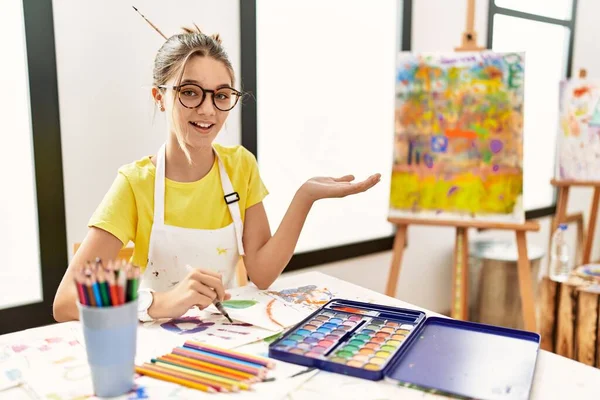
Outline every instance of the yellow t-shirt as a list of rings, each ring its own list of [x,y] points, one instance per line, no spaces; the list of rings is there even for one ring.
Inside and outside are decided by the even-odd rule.
[[[88,226],[93,226],[109,232],[119,239],[125,247],[130,241],[134,243],[133,263],[145,269],[148,259],[149,243],[154,214],[154,186],[156,169],[149,155],[137,161],[126,165],[119,169],[116,179],[89,221]],[[220,229],[232,223],[230,212],[224,200],[217,158],[208,174],[198,181],[192,182],[178,182],[165,179],[165,224],[181,227],[197,229]],[[260,177],[256,160],[253,154],[241,146],[228,147],[215,144],[214,148],[218,153],[231,180],[234,191],[238,192],[241,215],[244,221],[246,209],[262,201],[268,193]]]

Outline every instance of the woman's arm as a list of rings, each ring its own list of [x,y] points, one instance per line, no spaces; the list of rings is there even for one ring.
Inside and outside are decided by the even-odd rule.
[[[101,229],[95,227],[91,227],[77,252],[74,256],[63,277],[56,293],[53,304],[53,313],[54,317],[57,322],[63,322],[71,320],[77,320],[79,317],[79,312],[76,305],[77,297],[77,291],[74,281],[73,273],[76,266],[85,264],[88,260],[92,261],[99,257],[103,260],[113,260],[117,258],[119,252],[123,245],[119,239],[110,233]]]
[[[354,177],[350,175],[339,178],[314,178],[303,184],[294,197],[276,233],[272,236],[264,207],[262,202],[254,205],[246,210],[245,224],[243,238],[245,253],[244,261],[249,277],[258,288],[265,289],[271,285],[287,265],[292,256],[307,216],[314,202],[319,199],[326,198],[341,197],[366,191],[380,181],[380,175],[376,174],[361,182],[352,183]]]

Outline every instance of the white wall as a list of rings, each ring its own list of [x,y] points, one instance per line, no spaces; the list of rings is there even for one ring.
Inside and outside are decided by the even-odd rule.
[[[111,184],[120,166],[156,152],[166,137],[165,113],[154,112],[151,94],[153,60],[164,39],[145,22],[128,3],[117,0],[91,1],[70,0],[53,1],[59,97],[68,245],[71,254],[73,243],[82,241],[87,231],[87,222]],[[191,26],[194,22],[206,33],[220,33],[233,65],[236,76],[240,77],[239,0],[182,0],[167,4],[159,0],[146,0],[137,4],[138,9],[167,36],[177,33],[182,25]],[[230,113],[226,126],[219,137],[219,143],[240,144],[240,106]]]
[[[130,7],[116,0],[99,2],[70,0],[54,1],[55,25],[58,66],[68,240],[69,246],[84,238],[87,221],[112,181],[119,166],[155,151],[164,138],[165,130],[160,114],[153,118],[149,89],[151,82],[151,65],[155,52],[163,41]],[[449,310],[451,291],[451,272],[454,232],[451,228],[410,227],[397,296],[404,300],[440,312]],[[146,0],[142,12],[166,33],[174,33],[180,24],[195,22],[208,32],[220,32],[239,77],[239,13],[237,0],[191,0],[174,2],[167,7],[158,0]],[[418,51],[450,51],[459,44],[465,25],[465,0],[420,0],[413,2],[413,50]],[[317,267],[321,271],[379,291],[384,291],[391,258],[390,251]],[[593,0],[579,0],[574,67],[586,66],[590,77],[600,77],[600,61],[594,54],[598,35],[594,16],[600,12],[600,3]],[[476,27],[480,46],[486,43],[488,0],[476,0]],[[232,144],[240,141],[239,107],[230,116],[227,130],[221,138],[222,143]],[[590,191],[581,190],[572,193],[569,210],[589,210]],[[549,238],[549,217],[541,221],[541,232],[528,234],[529,241],[546,249]],[[487,232],[482,235],[511,238],[509,234]],[[472,232],[471,240],[478,235]]]

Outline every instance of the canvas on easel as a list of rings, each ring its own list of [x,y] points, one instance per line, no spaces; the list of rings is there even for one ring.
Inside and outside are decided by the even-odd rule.
[[[571,187],[584,187],[593,188],[593,194],[587,227],[585,230],[582,263],[586,264],[591,262],[592,251],[594,243],[597,217],[600,206],[600,81],[596,79],[588,79],[586,69],[580,69],[578,77],[562,81],[560,85],[560,99],[559,108],[560,112],[557,145],[557,165],[555,177],[550,183],[558,189],[556,211],[552,225],[551,232],[555,231],[560,223],[566,222],[569,195]]]
[[[424,54],[400,53],[397,60],[394,159],[391,184],[389,216],[393,218],[420,218],[438,220],[471,220],[497,222],[523,222],[523,117],[525,57],[522,53],[464,52],[444,54]]]
[[[600,81],[590,80],[580,77],[562,81],[560,88],[560,108],[559,130],[557,143],[558,149],[556,179],[561,180],[588,181],[600,181]]]

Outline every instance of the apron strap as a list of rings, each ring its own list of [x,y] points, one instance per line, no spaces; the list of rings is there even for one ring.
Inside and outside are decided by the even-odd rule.
[[[227,204],[233,221],[238,247],[238,251],[241,256],[245,255],[242,238],[243,234],[243,225],[239,203],[240,198],[238,193],[234,191],[231,181],[216,150],[214,151],[217,156],[224,197],[224,199]]]
[[[162,226],[164,225],[164,214],[165,192],[165,164],[166,144],[163,144],[157,153],[156,174],[154,184],[155,185],[154,192],[154,222],[152,223]]]

